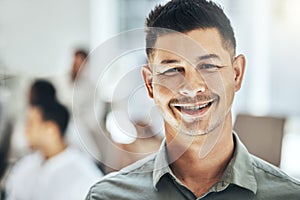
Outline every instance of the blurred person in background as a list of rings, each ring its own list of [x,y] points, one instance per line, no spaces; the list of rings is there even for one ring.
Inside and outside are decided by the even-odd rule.
[[[71,81],[75,82],[76,78],[79,76],[80,72],[83,68],[82,69],[80,68],[85,66],[87,60],[88,54],[86,50],[82,49],[77,49],[74,54],[73,61],[73,63],[70,74],[71,76]]]
[[[64,138],[66,129],[69,121],[69,113],[65,106],[59,103],[56,99],[54,87],[49,82],[42,80],[37,80],[32,86],[30,90],[29,101],[29,106],[27,114],[26,135],[27,141],[29,146],[33,152],[20,159],[14,166],[9,174],[6,184],[6,199],[32,199],[30,200],[51,199],[83,199],[87,192],[89,187],[98,179],[102,177],[102,173],[90,159],[83,153],[69,146]]]
[[[101,162],[103,155],[106,155],[106,150],[105,146],[107,143],[103,134],[99,128],[97,120],[95,116],[99,117],[100,120],[103,119],[103,104],[98,100],[96,105],[93,98],[97,98],[97,93],[95,93],[95,85],[91,80],[89,73],[88,51],[82,48],[79,48],[74,50],[71,66],[69,72],[66,76],[56,78],[52,81],[57,89],[57,97],[62,103],[68,107],[71,112],[71,117],[70,124],[67,131],[66,138],[70,144],[91,156],[102,170],[102,166]]]
[[[11,146],[9,159],[14,162],[31,151],[26,140],[27,140],[24,131],[26,124],[26,110],[28,106],[36,104],[39,102],[50,101],[56,101],[56,91],[54,87],[50,82],[45,79],[37,79],[33,81],[30,80],[28,85],[25,89],[24,96],[25,100],[21,102],[23,108],[15,112],[15,122],[13,126],[13,132],[11,142]]]
[[[92,187],[86,199],[183,199],[205,199],[209,200],[226,199],[277,200],[285,199],[294,200],[300,199],[300,182],[290,177],[279,169],[249,153],[232,128],[232,114],[231,109],[235,94],[241,88],[245,67],[245,56],[236,54],[236,43],[234,33],[230,22],[221,7],[212,1],[204,0],[170,0],[166,4],[156,6],[150,13],[146,21],[146,49],[149,65],[143,67],[142,72],[149,96],[154,100],[164,118],[165,138],[158,153],[154,154],[104,178]]]

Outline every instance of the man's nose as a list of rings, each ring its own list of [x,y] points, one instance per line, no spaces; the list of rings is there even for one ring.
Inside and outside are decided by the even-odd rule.
[[[180,94],[185,96],[194,97],[200,93],[204,93],[207,89],[207,85],[205,80],[203,76],[197,69],[193,68],[193,70],[189,70],[191,71],[185,73],[184,79],[182,82],[182,83],[179,88],[179,92]]]

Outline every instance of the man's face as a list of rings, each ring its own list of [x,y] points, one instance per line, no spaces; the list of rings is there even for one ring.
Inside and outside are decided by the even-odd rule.
[[[154,52],[150,60],[150,66],[143,68],[143,75],[150,97],[152,97],[159,108],[164,118],[166,129],[178,133],[178,132],[189,135],[202,135],[214,130],[216,128],[224,125],[225,117],[230,113],[235,91],[239,90],[241,83],[244,70],[245,61],[243,56],[239,56],[235,58],[223,47],[222,39],[217,29],[210,28],[208,29],[196,29],[185,34],[175,33],[166,34],[157,38],[154,48]]]
[[[39,147],[43,140],[43,133],[45,130],[46,126],[44,120],[43,122],[41,111],[36,107],[30,107],[28,110],[27,116],[26,133],[27,140],[30,147],[30,148],[35,149]]]

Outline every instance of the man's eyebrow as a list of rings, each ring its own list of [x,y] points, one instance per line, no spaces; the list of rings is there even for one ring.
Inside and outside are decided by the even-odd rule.
[[[215,59],[221,60],[221,58],[216,54],[205,54],[207,55],[203,55],[197,58],[200,60],[213,59]],[[165,59],[161,61],[160,64],[170,64],[179,63],[180,61],[176,59]]]
[[[199,59],[200,60],[212,59],[216,59],[221,60],[219,56],[215,54],[208,54],[206,55],[200,56]]]
[[[178,63],[181,61],[174,59],[165,59],[161,61],[160,64],[167,64]]]

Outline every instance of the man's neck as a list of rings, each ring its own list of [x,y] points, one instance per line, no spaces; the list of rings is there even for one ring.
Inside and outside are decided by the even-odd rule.
[[[67,147],[67,144],[63,141],[61,141],[61,142],[53,144],[54,145],[49,145],[43,149],[43,153],[46,160],[47,160],[59,154],[64,151]]]
[[[220,180],[232,156],[234,149],[234,145],[232,131],[231,120],[227,120],[228,122],[219,130],[215,130],[205,135],[192,137],[191,136],[178,136],[179,139],[173,138],[173,141],[168,143],[168,139],[167,137],[168,151],[168,155],[171,169],[174,174],[180,181],[191,189],[198,198],[209,190],[214,184]],[[182,139],[185,137],[193,138],[188,142],[189,139]]]

